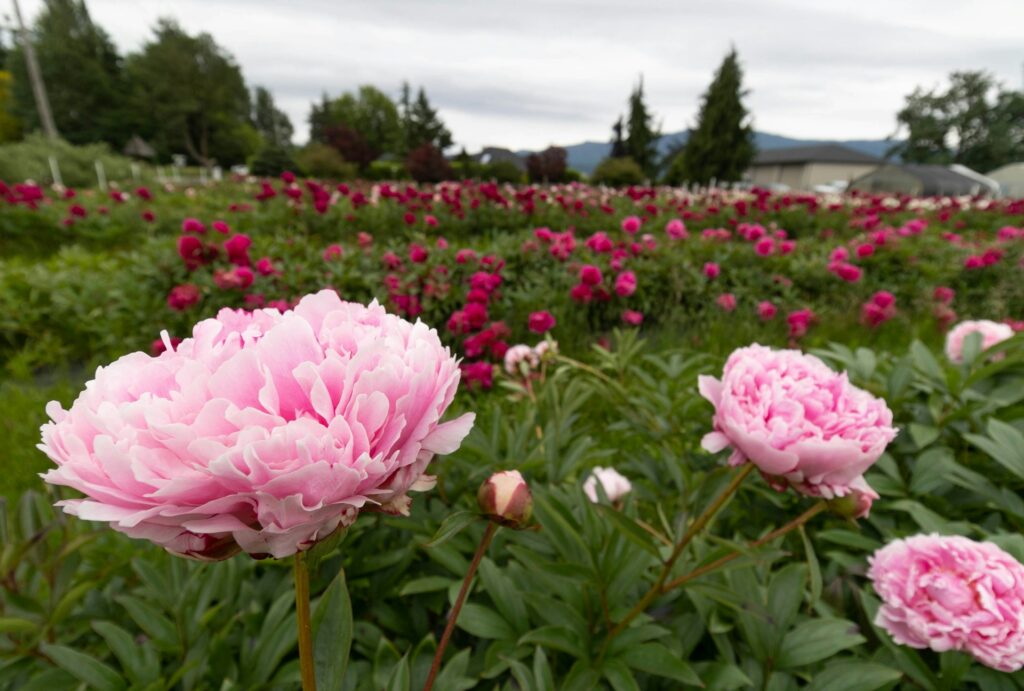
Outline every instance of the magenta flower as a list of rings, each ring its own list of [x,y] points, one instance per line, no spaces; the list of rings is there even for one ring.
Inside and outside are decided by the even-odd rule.
[[[222,234],[226,235],[230,233],[230,229],[229,225],[225,222],[221,220],[216,220],[210,225],[214,230]]]
[[[955,298],[955,291],[951,288],[943,286],[939,286],[934,289],[933,295],[933,299],[938,302],[947,305],[953,302]]]
[[[709,279],[713,279],[720,275],[720,267],[717,263],[711,262],[706,262],[703,267],[703,272],[705,276]]]
[[[672,219],[666,224],[665,229],[666,234],[673,240],[681,240],[688,237],[688,233],[682,220],[678,219]]]
[[[416,243],[411,243],[409,250],[409,258],[412,263],[422,263],[426,261],[428,257],[428,252],[426,248]]]
[[[592,286],[600,284],[602,282],[603,278],[601,270],[596,266],[588,264],[581,267],[579,277],[580,275],[580,282],[588,286]]]
[[[182,231],[186,233],[204,234],[206,231],[205,225],[197,219],[193,218],[185,218],[182,223]]]
[[[763,301],[758,304],[757,309],[758,315],[762,321],[770,321],[777,315],[777,307],[771,301]]]
[[[408,507],[407,491],[429,488],[433,479],[423,474],[434,455],[454,452],[473,424],[472,413],[441,424],[459,383],[458,363],[431,328],[387,314],[381,306],[342,302],[332,290],[304,297],[293,311],[261,310],[251,313],[226,309],[194,326],[193,335],[155,358],[134,352],[103,368],[67,411],[54,401],[46,407],[52,421],[42,426],[42,450],[58,465],[44,476],[50,484],[71,486],[86,497],[59,502],[66,512],[87,520],[103,521],[129,536],[152,540],[170,552],[205,559],[223,559],[241,549],[255,556],[283,557],[308,548],[340,527],[351,524],[363,508],[404,513]]]
[[[322,256],[325,262],[328,262],[342,257],[343,253],[343,248],[338,244],[330,244],[324,251]]]
[[[793,350],[774,350],[757,344],[734,351],[727,360],[721,380],[705,375],[699,377],[699,393],[715,407],[714,430],[703,437],[702,446],[712,454],[731,446],[730,465],[738,466],[750,461],[777,488],[791,487],[802,494],[830,499],[855,494],[878,498],[863,478],[863,473],[875,463],[898,432],[892,425],[892,413],[883,401],[849,383],[846,374],[832,371],[818,358]]]
[[[874,622],[887,631],[897,643],[916,648],[929,648],[937,652],[952,650],[965,651],[987,666],[1005,672],[1014,672],[1024,666],[1024,565],[992,542],[977,542],[961,536],[941,536],[934,534],[915,536],[891,542],[870,557],[868,575],[883,602]]]
[[[640,218],[636,216],[629,216],[624,218],[621,224],[621,229],[626,233],[632,235],[636,234],[640,229],[642,222]]]
[[[737,303],[736,297],[731,293],[724,293],[717,298],[716,301],[720,308],[727,312],[731,312],[736,309]]]
[[[556,325],[556,321],[554,317],[549,311],[544,310],[542,311],[536,311],[531,313],[528,318],[528,327],[531,332],[541,334],[551,330]]]
[[[183,311],[200,301],[201,294],[200,290],[196,285],[188,283],[175,286],[168,295],[167,300],[167,304],[172,310],[179,311]]]
[[[248,250],[251,245],[251,239],[247,235],[239,233],[229,238],[224,244],[224,248],[230,262],[241,267],[248,267],[251,263]]]
[[[634,294],[637,288],[637,281],[635,273],[631,271],[624,271],[616,277],[614,288],[617,295],[621,297],[628,297]]]

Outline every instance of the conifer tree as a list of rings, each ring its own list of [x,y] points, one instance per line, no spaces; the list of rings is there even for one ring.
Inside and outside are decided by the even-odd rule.
[[[734,47],[722,62],[703,97],[696,125],[691,131],[686,146],[674,162],[668,177],[670,182],[677,183],[684,180],[706,184],[712,179],[719,181],[738,181],[750,166],[756,153],[750,114],[741,100],[747,94],[742,85],[742,70]]]
[[[644,98],[642,76],[631,94],[629,101],[629,113],[627,121],[627,137],[625,143],[627,155],[633,159],[649,177],[653,177],[657,169],[657,144],[661,134],[654,124],[652,114],[648,111]]]

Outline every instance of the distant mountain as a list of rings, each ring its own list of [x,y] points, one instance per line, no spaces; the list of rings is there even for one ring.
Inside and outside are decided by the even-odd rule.
[[[755,132],[755,142],[759,150],[766,150],[798,146],[816,145],[830,143],[839,144],[864,153],[881,158],[895,142],[884,140],[809,140],[793,138],[765,132]],[[610,142],[587,141],[582,143],[565,146],[568,156],[569,166],[584,173],[590,174],[600,161],[607,156],[610,149]],[[658,150],[662,155],[686,142],[689,132],[685,131],[666,134],[661,137],[658,143]],[[518,151],[519,156],[528,156],[532,151]]]

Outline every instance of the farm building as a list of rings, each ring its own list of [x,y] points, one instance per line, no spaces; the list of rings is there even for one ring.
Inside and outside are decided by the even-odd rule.
[[[781,184],[793,189],[810,190],[816,186],[841,181],[846,182],[872,171],[882,163],[880,159],[837,144],[816,145],[763,150],[759,152],[748,172],[749,179],[753,184],[765,186]]]
[[[911,164],[886,164],[853,180],[848,189],[876,193],[891,193],[924,196],[992,194],[993,190],[983,177],[973,171],[959,172],[948,167],[939,165]]]
[[[1024,161],[1003,166],[991,172],[987,176],[999,184],[1001,195],[1006,197],[1015,198],[1024,198]]]

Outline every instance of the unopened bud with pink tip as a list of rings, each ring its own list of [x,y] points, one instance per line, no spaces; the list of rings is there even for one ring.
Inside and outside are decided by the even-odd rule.
[[[516,528],[524,527],[529,521],[532,513],[533,503],[532,496],[528,485],[520,473],[514,470],[495,473],[487,481],[482,484],[478,493],[478,500],[481,510],[492,519],[507,527]]]

